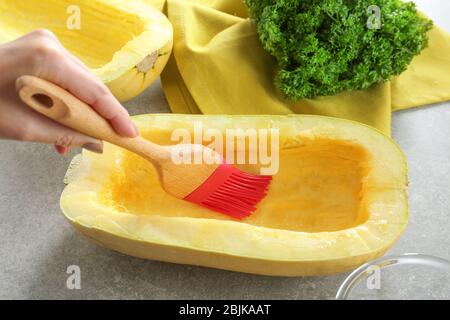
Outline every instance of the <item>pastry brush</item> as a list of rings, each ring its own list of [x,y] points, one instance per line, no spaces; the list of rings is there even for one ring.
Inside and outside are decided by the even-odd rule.
[[[242,219],[250,215],[266,194],[271,180],[271,176],[256,175],[243,172],[231,165],[224,162],[223,158],[215,151],[199,144],[158,145],[139,136],[134,138],[123,137],[117,134],[106,120],[102,117],[91,107],[74,96],[64,89],[48,81],[32,76],[21,76],[15,84],[19,95],[23,102],[34,110],[59,123],[89,136],[102,140],[126,149],[139,155],[151,162],[157,171],[162,188],[169,194],[175,197],[210,209],[227,215],[237,219]],[[190,154],[191,158],[201,156],[202,164],[189,163],[178,163],[173,160],[173,153]]]

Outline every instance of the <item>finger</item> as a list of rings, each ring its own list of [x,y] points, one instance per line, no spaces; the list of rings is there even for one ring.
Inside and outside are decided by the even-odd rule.
[[[58,145],[57,150],[62,154],[67,153],[71,147],[80,147],[96,153],[103,153],[103,145],[101,141],[75,131],[59,124],[45,117],[42,119],[35,119],[32,126],[28,130],[28,139],[34,142],[40,142]],[[36,117],[40,118],[42,116],[38,113]]]
[[[54,33],[50,32],[49,31],[49,36],[57,45],[66,56],[73,62],[82,68],[90,73],[90,71],[88,67],[78,58],[68,50],[65,47],[59,40],[57,36]]]
[[[50,40],[68,57],[75,63],[84,69],[89,70],[85,64],[69,51],[65,48],[63,44],[59,41],[58,37],[51,31],[47,29],[37,29],[25,35],[16,41],[22,41],[27,42],[32,41],[37,39],[38,41],[43,42]]]
[[[3,114],[1,119],[2,127],[8,134],[3,137],[17,140],[37,142],[53,144],[66,148],[75,147],[81,147],[94,152],[101,153],[103,149],[103,145],[100,140],[90,137],[75,131],[56,122],[31,109],[22,103],[17,101],[14,108],[9,112]],[[17,126],[17,118],[22,122]],[[58,151],[64,151],[60,147]]]
[[[60,52],[50,52],[45,66],[38,69],[37,75],[58,85],[72,93],[72,94],[88,104],[98,112],[102,116],[109,121],[118,134],[128,137],[135,137],[138,133],[136,128],[132,122],[128,113],[125,109],[111,93],[107,87],[93,75],[90,72],[76,64],[64,54]]]

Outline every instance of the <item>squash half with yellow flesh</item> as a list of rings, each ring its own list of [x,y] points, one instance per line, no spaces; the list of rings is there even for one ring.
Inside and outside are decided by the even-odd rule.
[[[405,156],[393,141],[373,128],[354,122],[333,118],[313,116],[217,116],[167,114],[169,115],[144,115],[133,118],[144,137],[160,144],[173,144],[171,134],[175,129],[184,128],[192,132],[195,123],[201,123],[203,129],[211,128],[218,129],[225,134],[227,128],[254,129],[277,129],[279,133],[279,172],[275,174],[267,196],[250,217],[240,221],[175,198],[165,193],[160,186],[154,169],[151,164],[138,156],[107,143],[103,156],[83,150],[82,155],[75,158],[67,175],[69,182],[61,196],[61,208],[68,220],[87,237],[104,246],[133,256],[177,263],[197,265],[257,274],[286,276],[319,275],[347,271],[381,255],[399,238],[405,228],[408,218],[407,191],[407,166]],[[255,167],[240,164],[240,169],[254,171]]]
[[[163,14],[144,0],[42,0],[38,2],[17,0],[0,0],[0,44],[13,40],[34,30],[42,28],[48,29],[54,32],[63,45],[89,67],[93,73],[107,85],[115,96],[121,101],[126,101],[138,95],[157,79],[167,62],[171,53],[173,41],[173,32],[171,24]]]

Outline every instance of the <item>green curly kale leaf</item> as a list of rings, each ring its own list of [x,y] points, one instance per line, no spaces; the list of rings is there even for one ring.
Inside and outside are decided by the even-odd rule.
[[[251,17],[255,21],[258,34],[265,50],[275,57],[278,63],[278,72],[275,79],[276,86],[291,100],[336,94],[343,91],[367,88],[374,84],[388,80],[391,76],[398,75],[405,71],[413,58],[428,46],[428,32],[432,27],[432,21],[419,16],[414,3],[406,3],[399,0],[245,0]],[[370,11],[373,5],[379,6],[381,19],[376,20],[374,11]],[[376,21],[382,22],[377,26]]]

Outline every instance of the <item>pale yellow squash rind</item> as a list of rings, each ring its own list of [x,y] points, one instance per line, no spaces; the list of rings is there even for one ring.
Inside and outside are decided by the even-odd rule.
[[[173,45],[173,32],[172,25],[159,9],[152,6],[154,1],[138,0],[123,1],[119,0],[80,0],[76,1],[62,0],[42,0],[37,7],[32,1],[14,1],[0,0],[0,44],[13,40],[35,29],[45,28],[54,32],[62,43],[85,63],[97,77],[103,81],[120,101],[125,101],[133,98],[141,93],[157,79],[168,61]],[[80,18],[80,29],[69,29],[67,25],[71,15],[70,6],[79,6]],[[150,58],[152,62],[143,68],[138,67]]]
[[[61,196],[61,208],[65,215],[76,228],[89,238],[107,247],[133,256],[171,262],[207,266],[217,268],[258,274],[292,276],[328,274],[350,270],[365,262],[381,255],[392,246],[405,229],[408,218],[407,183],[407,166],[405,156],[392,140],[371,127],[345,120],[315,116],[211,116],[179,115],[144,115],[133,118],[141,130],[170,130],[183,126],[189,127],[195,119],[213,127],[234,127],[279,128],[281,136],[296,137],[317,137],[348,141],[364,147],[371,156],[371,171],[365,179],[366,186],[375,190],[367,199],[368,217],[361,223],[351,228],[329,232],[301,232],[289,230],[275,229],[228,220],[185,217],[168,217],[163,214],[146,215],[135,212],[125,212],[104,204],[99,199],[104,183],[109,177],[114,161],[123,152],[107,144],[104,157],[109,159],[84,151],[81,163],[71,168],[71,181]]]
[[[146,115],[133,118],[141,130],[170,130],[184,125],[188,127],[195,119],[216,127],[232,125],[236,127],[278,127],[282,135],[327,137],[331,139],[352,141],[365,147],[372,158],[373,166],[366,180],[370,187],[384,189],[371,194],[368,216],[364,222],[352,228],[330,232],[297,232],[251,225],[242,222],[184,217],[167,217],[163,215],[164,208],[160,208],[162,215],[144,215],[137,212],[122,212],[101,203],[99,199],[104,183],[109,176],[115,161],[107,161],[100,156],[84,151],[81,162],[71,170],[71,181],[61,196],[61,208],[65,215],[77,229],[89,238],[109,248],[138,257],[178,263],[198,265],[258,274],[294,276],[328,274],[350,270],[367,261],[382,255],[399,237],[407,224],[408,216],[406,159],[401,151],[390,139],[370,127],[344,120],[313,116],[209,116]],[[119,158],[122,150],[108,145],[104,157]]]

